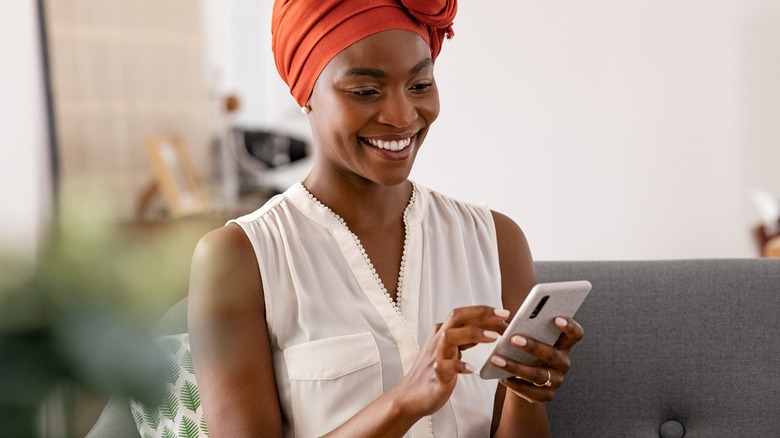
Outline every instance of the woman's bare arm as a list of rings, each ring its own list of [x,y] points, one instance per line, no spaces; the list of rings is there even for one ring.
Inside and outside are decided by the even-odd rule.
[[[256,257],[251,244],[239,225],[231,224],[205,235],[198,244],[193,257],[190,279],[188,321],[192,353],[205,418],[212,438],[246,436],[282,437],[283,432],[270,343],[265,318],[265,306],[262,284]]]
[[[502,300],[505,308],[511,311],[514,315],[536,282],[532,256],[524,234],[518,225],[508,217],[497,212],[493,212],[498,242],[499,259],[502,282]],[[504,385],[499,383],[494,416],[494,426],[499,426],[493,437],[506,437],[523,436],[544,437],[550,435],[545,405],[541,403],[532,403],[523,399],[511,391],[507,391]]]
[[[500,363],[493,363],[516,377],[501,379],[500,391],[497,395],[496,409],[501,409],[498,427],[493,437],[508,437],[523,436],[546,437],[551,435],[544,402],[552,400],[570,368],[569,351],[584,336],[583,328],[572,318],[555,317],[555,325],[561,333],[555,345],[547,345],[528,337],[516,335],[511,338],[514,347],[533,355],[542,362],[540,366],[533,366],[514,361],[505,357],[498,358]],[[531,255],[525,238],[519,227],[510,219],[498,213],[494,213],[498,243],[502,281],[502,296],[504,305],[514,313],[526,298],[530,290],[536,282]],[[544,381],[546,385],[538,385]]]

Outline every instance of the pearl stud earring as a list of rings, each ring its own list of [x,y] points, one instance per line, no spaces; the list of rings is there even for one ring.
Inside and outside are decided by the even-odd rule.
[[[311,108],[307,105],[303,106],[300,109],[303,114],[309,114],[311,110]]]

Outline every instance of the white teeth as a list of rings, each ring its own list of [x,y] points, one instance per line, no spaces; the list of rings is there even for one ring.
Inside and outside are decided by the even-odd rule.
[[[406,139],[395,141],[385,141],[377,139],[367,138],[366,140],[371,144],[379,148],[394,151],[399,151],[404,149],[410,145],[411,141],[411,137]]]

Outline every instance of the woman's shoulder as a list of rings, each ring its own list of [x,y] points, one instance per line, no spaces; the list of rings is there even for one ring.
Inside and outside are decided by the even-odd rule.
[[[259,269],[253,253],[253,247],[240,227],[235,224],[229,224],[212,231],[201,238],[195,249],[192,260],[188,295],[189,299],[189,319],[191,329],[211,330],[215,327],[227,327],[246,318],[253,318],[251,313],[265,306]]]
[[[194,257],[208,259],[222,259],[227,258],[232,259],[238,256],[243,256],[246,251],[252,249],[251,244],[244,230],[236,223],[232,222],[213,230],[204,235],[198,242],[195,249]]]
[[[416,189],[421,193],[423,198],[427,198],[427,209],[434,212],[453,213],[457,216],[470,222],[484,223],[494,230],[498,239],[509,239],[515,242],[524,242],[525,238],[521,229],[517,222],[507,215],[492,209],[485,203],[481,203],[466,201],[457,198],[443,193],[439,191],[415,184]]]
[[[279,209],[279,207],[287,201],[289,189],[286,192],[275,195],[267,200],[265,203],[255,210],[240,216],[230,221],[230,223],[236,223],[240,225],[252,222],[260,221],[274,211]]]
[[[497,238],[499,241],[508,242],[514,244],[519,244],[523,246],[527,246],[527,243],[525,235],[519,224],[509,216],[495,210],[490,210],[495,226]]]
[[[254,249],[244,230],[238,224],[230,223],[205,234],[197,244],[193,256],[191,271],[191,276],[207,277],[212,281],[219,281],[233,277],[238,274],[245,273],[252,276],[256,270],[256,263],[253,255]]]
[[[482,216],[489,215],[490,211],[488,204],[471,202],[460,199],[437,190],[419,184],[415,182],[415,189],[426,208],[433,210],[459,212],[468,215],[480,215]]]

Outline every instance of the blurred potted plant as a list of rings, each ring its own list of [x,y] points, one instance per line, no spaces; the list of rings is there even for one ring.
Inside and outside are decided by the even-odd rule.
[[[131,397],[150,404],[158,402],[164,387],[165,360],[151,333],[151,320],[161,313],[160,307],[171,300],[169,289],[183,280],[166,273],[166,258],[181,247],[176,240],[167,239],[154,246],[136,244],[114,226],[110,216],[94,198],[69,199],[72,214],[63,212],[45,245],[35,266],[28,266],[7,256],[0,258],[0,437],[39,437],[37,423],[38,413],[44,399],[62,385],[79,385],[109,396],[117,395]]]

